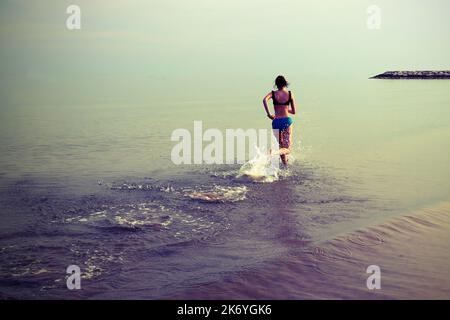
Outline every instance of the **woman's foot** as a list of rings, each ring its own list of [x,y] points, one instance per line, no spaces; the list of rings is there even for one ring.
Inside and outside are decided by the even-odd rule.
[[[282,164],[283,167],[287,167],[288,163],[287,155],[282,155],[280,156]]]

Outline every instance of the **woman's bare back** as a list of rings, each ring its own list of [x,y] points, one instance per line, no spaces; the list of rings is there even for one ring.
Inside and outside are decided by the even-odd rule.
[[[285,104],[287,105],[274,105],[275,117],[276,118],[284,118],[289,116],[289,111],[288,113],[289,107],[289,103]],[[274,96],[275,94],[276,101],[283,102],[287,102],[290,100],[290,96],[288,90],[284,89],[280,90],[278,90],[273,92]]]

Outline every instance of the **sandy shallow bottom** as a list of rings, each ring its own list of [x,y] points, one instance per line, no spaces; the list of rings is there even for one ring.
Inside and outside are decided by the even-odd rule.
[[[194,289],[173,295],[166,298],[215,299],[224,299],[232,297],[236,299],[450,299],[450,202],[442,202],[432,206],[418,210],[371,227],[340,235],[331,240],[305,248],[274,261],[267,262],[254,268],[226,278],[222,281],[200,286]],[[365,271],[369,265],[378,265],[381,271],[381,290],[368,290],[366,283],[370,274]]]

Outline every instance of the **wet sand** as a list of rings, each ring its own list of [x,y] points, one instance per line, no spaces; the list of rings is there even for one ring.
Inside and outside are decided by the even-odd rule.
[[[443,202],[388,220],[381,224],[340,235],[331,240],[318,244],[308,245],[288,255],[236,274],[225,276],[223,281],[207,284],[188,291],[182,292],[167,298],[216,299],[226,299],[231,297],[239,299],[419,299],[450,299],[450,202]],[[381,270],[381,289],[369,290],[366,285],[367,278],[371,275],[365,272],[369,265],[378,265]]]

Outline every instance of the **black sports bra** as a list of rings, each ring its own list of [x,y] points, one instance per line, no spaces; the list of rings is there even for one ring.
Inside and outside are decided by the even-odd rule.
[[[292,100],[291,95],[291,91],[287,91],[289,92],[289,97],[288,101],[287,101],[283,103],[277,100],[275,94],[274,90],[273,92],[272,90],[272,97],[273,103],[275,106],[279,105],[286,106],[284,105],[288,105],[290,104]]]

